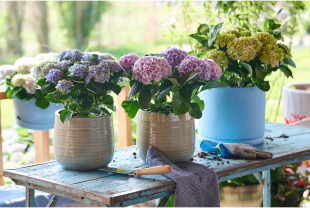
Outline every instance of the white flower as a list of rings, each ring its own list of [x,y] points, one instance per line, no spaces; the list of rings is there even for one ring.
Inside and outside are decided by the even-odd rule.
[[[9,78],[11,77],[17,72],[16,68],[12,65],[4,65],[0,66],[0,80],[6,80],[4,79]]]
[[[31,94],[35,94],[35,91],[38,86],[37,87],[36,80],[32,75],[28,74],[26,75],[24,75],[25,82],[24,83],[22,86],[23,87],[26,89],[27,93]]]
[[[11,82],[13,86],[18,87],[22,86],[25,82],[25,78],[24,75],[20,74],[16,74],[12,79]]]
[[[25,74],[29,73],[30,69],[38,63],[40,62],[40,61],[33,58],[23,57],[21,58],[17,60],[16,60],[14,65],[16,68],[18,73],[22,73]]]
[[[44,53],[38,54],[35,58],[36,60],[43,61],[55,61],[55,57],[56,53],[51,53],[52,52],[48,53]]]

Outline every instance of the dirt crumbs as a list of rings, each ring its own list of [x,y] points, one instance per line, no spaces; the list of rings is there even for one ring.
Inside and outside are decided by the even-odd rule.
[[[276,137],[279,138],[289,138],[289,136],[285,134],[280,135],[282,136]]]
[[[206,158],[204,157],[209,155],[209,154],[205,152],[201,152],[200,154],[199,152],[197,156],[201,158]]]
[[[275,140],[271,137],[265,137],[265,139],[268,139],[272,141]]]

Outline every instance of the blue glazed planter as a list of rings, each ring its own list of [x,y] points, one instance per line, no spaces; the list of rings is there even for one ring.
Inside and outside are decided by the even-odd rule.
[[[221,143],[241,143],[255,145],[262,143],[264,139],[265,127],[265,93],[256,87],[244,87],[242,88],[218,88],[204,91],[199,95],[200,99],[204,100],[205,106],[202,117],[199,121],[198,126],[198,134],[203,138],[209,139]]]
[[[63,108],[63,105],[61,104],[50,103],[49,107],[45,109],[40,108],[35,105],[36,99],[34,98],[28,101],[20,100],[19,98],[15,97],[13,99],[15,110],[15,120],[18,125],[25,128],[36,130],[44,130],[53,129],[54,127],[55,115],[55,111]]]

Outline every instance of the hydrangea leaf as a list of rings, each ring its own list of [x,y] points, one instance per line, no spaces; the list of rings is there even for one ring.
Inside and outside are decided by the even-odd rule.
[[[268,81],[261,80],[255,83],[255,84],[257,87],[263,91],[269,91],[270,90],[270,86],[269,81]]]
[[[179,89],[180,88],[189,81],[195,77],[197,77],[195,76],[201,72],[198,71],[190,71],[188,72],[183,75],[177,80],[180,85]]]
[[[225,82],[209,82],[207,83],[203,86],[202,87],[200,91],[201,92],[208,89],[217,88],[226,88],[231,86],[227,83]]]
[[[294,62],[291,58],[287,57],[285,59],[284,57],[284,61],[283,59],[284,63],[285,63],[295,68],[296,68],[296,66]]]
[[[139,94],[138,100],[139,104],[141,107],[141,108],[145,109],[149,109],[150,108],[150,104],[152,99],[157,93],[158,92],[160,87],[158,86],[160,85],[155,84],[152,89],[143,89]]]
[[[195,96],[193,99],[194,102],[198,104],[201,111],[203,111],[205,106],[204,103],[203,99],[202,101],[198,96]]]
[[[50,104],[49,101],[48,101],[44,98],[37,98],[35,104],[36,106],[42,109],[44,109],[48,108]]]
[[[247,69],[247,70],[249,73],[251,77],[253,73],[252,67],[248,64],[244,62],[240,62],[240,65],[246,69]]]
[[[287,78],[292,77],[293,78],[292,72],[288,67],[281,64],[279,67],[282,72],[284,73]]]
[[[105,108],[100,108],[102,111],[101,115],[103,115],[104,112],[106,115],[112,116],[111,115],[110,111],[109,111]]]
[[[46,78],[43,78],[39,80],[38,79],[37,83],[40,87],[41,86],[48,84],[48,81],[47,83]]]
[[[56,85],[52,83],[48,83],[48,84],[42,86],[41,89],[42,93],[45,94],[51,93],[55,91],[55,87]]]
[[[88,117],[89,113],[85,111],[80,111],[79,113],[80,117]]]
[[[200,119],[202,116],[202,112],[199,105],[196,103],[191,103],[191,107],[189,111],[190,116],[194,117],[192,118]]]
[[[178,79],[172,78],[165,78],[168,80],[171,82],[172,82],[173,85],[177,88],[181,87],[180,86],[180,83],[176,80]]]
[[[64,101],[56,99],[53,95],[54,94],[49,94],[44,98],[48,101],[54,103],[61,103]]]
[[[60,119],[62,123],[66,123],[65,122],[70,120],[72,118],[73,112],[71,110],[65,109],[67,110],[62,111],[60,115]]]
[[[223,23],[220,23],[216,25],[211,33],[210,38],[208,40],[208,47],[211,47],[212,44],[215,39],[216,39],[217,35],[220,31],[222,27]]]
[[[127,114],[128,114],[129,117],[133,119],[136,115],[139,109],[139,105],[138,101],[123,101],[122,104],[122,106]]]
[[[44,98],[44,95],[43,97],[42,93],[40,89],[36,89],[35,92],[35,96],[38,98]]]
[[[176,115],[182,115],[189,111],[191,107],[191,103],[189,99],[187,99],[183,96],[181,95],[179,91],[177,91],[173,93],[172,104],[173,111],[175,114]]]
[[[141,91],[145,85],[142,83],[137,81],[137,82],[134,83],[131,88],[128,94],[128,99],[129,99],[134,96],[140,92],[141,92]]]

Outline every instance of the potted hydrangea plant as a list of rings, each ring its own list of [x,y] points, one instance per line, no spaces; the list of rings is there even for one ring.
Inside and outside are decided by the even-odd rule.
[[[54,125],[54,111],[61,108],[55,104],[51,104],[44,98],[36,94],[35,91],[38,86],[36,83],[36,79],[30,72],[31,68],[45,60],[52,60],[56,58],[52,52],[48,54],[40,54],[33,58],[23,57],[17,60],[14,65],[4,65],[0,66],[0,75],[1,83],[6,85],[6,93],[8,98],[13,99],[15,109],[15,113],[16,123],[20,126],[26,128],[37,130],[43,130],[52,129]]]
[[[251,31],[246,28],[238,27],[221,31],[223,23],[216,25],[201,24],[197,29],[197,33],[189,35],[197,41],[195,50],[190,53],[200,58],[211,58],[223,69],[223,75],[219,80],[229,84],[231,88],[221,89],[217,89],[210,91],[205,91],[199,96],[203,100],[208,100],[204,112],[204,116],[200,119],[198,129],[198,134],[204,138],[214,140],[225,143],[245,143],[255,145],[262,143],[264,139],[265,127],[265,92],[269,90],[270,86],[266,77],[274,72],[279,70],[284,73],[287,78],[293,76],[289,66],[296,67],[293,61],[290,48],[284,44],[279,42],[283,39],[280,31],[276,30],[282,25],[275,23],[272,19],[267,19],[264,24],[264,33],[257,29]]]
[[[194,152],[195,140],[195,135],[194,118],[198,119],[202,116],[202,112],[204,108],[204,103],[197,95],[204,90],[219,87],[227,87],[228,85],[222,82],[216,82],[222,74],[220,67],[211,59],[202,59],[188,55],[186,51],[175,48],[171,48],[160,53],[150,54],[140,58],[134,54],[123,55],[120,59],[120,63],[127,72],[126,77],[130,78],[130,83],[129,100],[121,102],[123,107],[130,118],[134,118],[137,113],[137,142],[138,154],[141,159],[145,160],[148,147],[153,146],[172,162],[177,162],[190,160]]]
[[[112,91],[117,94],[121,91],[121,87],[117,84],[124,71],[124,70],[111,54],[99,54],[83,53],[75,49],[62,51],[56,55],[56,63],[46,63],[45,67],[36,67],[34,71],[36,77],[40,77],[37,83],[42,89],[37,89],[36,93],[40,94],[49,101],[55,103],[62,103],[64,108],[55,112],[54,149],[56,159],[60,165],[66,169],[75,170],[93,170],[107,166],[113,158],[114,150],[114,145],[113,124],[111,112],[115,110],[113,98],[109,93]]]

